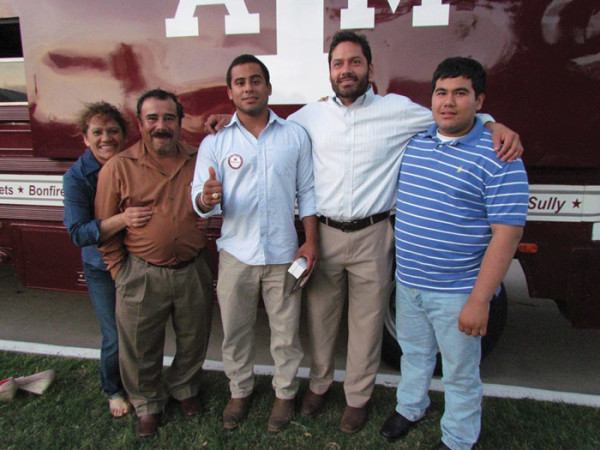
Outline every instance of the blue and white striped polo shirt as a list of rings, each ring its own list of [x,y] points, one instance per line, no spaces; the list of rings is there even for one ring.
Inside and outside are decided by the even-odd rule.
[[[459,293],[470,293],[477,277],[483,256],[492,237],[490,224],[501,224],[523,226],[526,220],[528,201],[528,180],[522,160],[503,164],[496,155],[490,133],[477,118],[475,125],[467,135],[445,143],[436,138],[437,125],[433,125],[427,132],[418,134],[409,142],[402,162],[398,188],[395,230],[396,256],[396,279],[403,284],[420,289]]]

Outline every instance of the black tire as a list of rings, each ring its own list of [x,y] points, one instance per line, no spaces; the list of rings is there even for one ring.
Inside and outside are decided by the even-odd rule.
[[[490,313],[487,334],[482,340],[482,359],[491,352],[498,342],[502,334],[506,324],[508,308],[507,294],[503,284],[500,293],[496,296],[494,296],[490,304]],[[400,366],[401,349],[396,339],[395,314],[395,288],[390,297],[389,307],[386,313],[384,328],[382,350],[382,361],[392,368],[399,370]],[[435,371],[436,374],[441,374],[441,360],[438,354],[438,361]]]

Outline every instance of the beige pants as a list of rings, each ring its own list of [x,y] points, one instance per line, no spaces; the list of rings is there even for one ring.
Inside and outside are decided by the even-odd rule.
[[[371,396],[380,360],[384,315],[393,287],[393,265],[394,243],[393,227],[388,219],[359,231],[346,233],[320,223],[320,259],[318,269],[312,276],[308,286],[307,301],[310,352],[311,356],[310,389],[317,394],[325,393],[333,381],[334,367],[334,350],[346,297],[348,297],[348,340],[346,370],[344,385],[347,404],[353,407],[362,407],[368,402]]]
[[[198,394],[200,386],[199,378],[207,349],[211,324],[213,299],[212,290],[212,277],[204,256],[199,256],[194,263],[182,269],[175,270],[153,266],[130,254],[116,278],[117,296],[116,316],[119,339],[119,362],[123,384],[138,415],[160,413],[168,400],[168,394],[180,401]],[[163,386],[161,375],[163,364],[163,353],[165,337],[165,329],[169,316],[171,316],[176,338],[176,353],[166,378],[167,390]]]
[[[218,301],[220,306],[224,337],[222,348],[224,369],[230,381],[230,390],[233,398],[242,398],[251,394],[254,386],[254,329],[259,297],[261,293],[268,317],[271,334],[270,349],[274,361],[275,371],[272,384],[278,398],[285,399],[294,398],[298,390],[297,371],[303,355],[299,337],[299,325],[301,306],[300,291],[290,293],[294,280],[287,272],[289,264],[254,266],[244,264],[222,249],[219,256],[219,278],[217,288]]]

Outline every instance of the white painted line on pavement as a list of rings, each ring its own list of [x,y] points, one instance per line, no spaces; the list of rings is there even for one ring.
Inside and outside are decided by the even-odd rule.
[[[600,407],[600,395],[593,395],[554,391],[515,386],[484,383],[483,396],[519,399],[529,399],[541,401],[558,402],[585,406]],[[14,341],[0,340],[0,350],[7,351],[89,359],[99,359],[101,350],[88,348],[70,347]],[[395,389],[400,379],[400,375],[384,374],[378,374],[376,378],[376,384]],[[203,370],[218,371],[223,371],[223,363],[220,361],[206,360],[203,366]],[[255,365],[254,372],[258,375],[274,375],[274,367],[267,365]],[[430,389],[436,391],[443,392],[443,385],[440,379],[434,378],[431,383]],[[334,381],[342,382],[345,377],[345,371],[337,369],[334,373]],[[300,366],[297,377],[308,378],[309,368]],[[169,367],[174,357],[164,357],[163,364]]]
[[[100,359],[100,349],[94,349],[74,347],[68,347],[53,345],[25,342],[4,340],[0,340],[0,350],[7,351],[38,354],[89,359]]]

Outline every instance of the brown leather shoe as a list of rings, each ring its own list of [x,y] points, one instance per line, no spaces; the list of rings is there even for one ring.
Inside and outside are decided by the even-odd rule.
[[[238,427],[239,423],[243,421],[247,417],[250,404],[250,396],[242,398],[231,398],[223,412],[223,427],[227,430],[232,430]]]
[[[363,429],[367,421],[367,405],[361,408],[357,408],[346,406],[346,407],[340,422],[340,426],[342,431],[348,434],[353,434],[358,432]]]
[[[187,418],[192,418],[198,415],[202,411],[202,406],[200,400],[198,396],[194,396],[180,401],[180,406],[182,414]]]
[[[153,437],[156,435],[157,430],[160,420],[160,414],[148,414],[146,415],[138,416],[138,420],[135,431],[138,438],[143,439]]]
[[[301,409],[301,415],[305,417],[315,418],[322,413],[324,408],[325,400],[326,393],[322,394],[317,394],[308,389],[303,398]]]
[[[289,400],[281,399],[276,397],[274,403],[271,413],[268,420],[268,433],[277,433],[283,429],[292,419],[294,415],[295,403],[295,399],[287,399]]]

